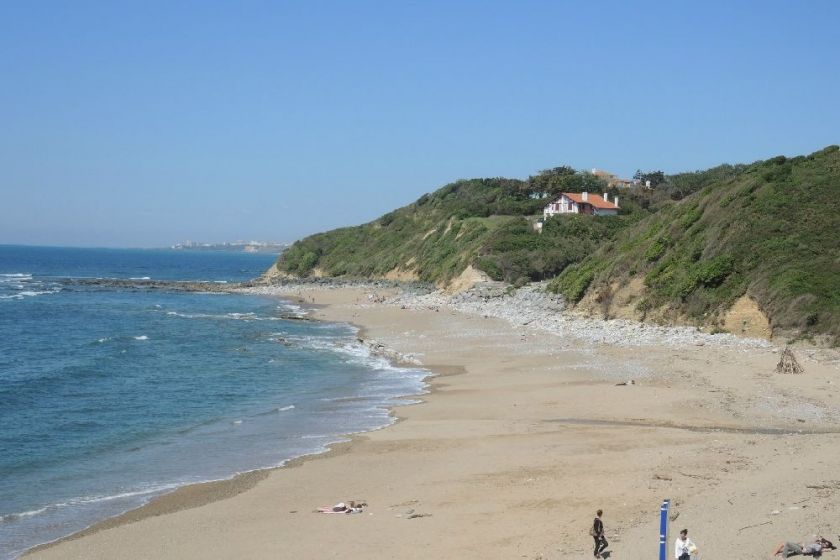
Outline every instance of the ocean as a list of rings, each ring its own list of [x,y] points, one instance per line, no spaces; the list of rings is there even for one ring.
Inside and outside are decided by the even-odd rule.
[[[387,409],[423,392],[427,371],[393,366],[356,341],[357,330],[351,325],[294,319],[304,311],[292,302],[258,296],[223,293],[193,293],[111,288],[65,283],[67,278],[138,278],[234,282],[256,277],[273,263],[274,255],[222,252],[56,248],[0,245],[0,559],[14,558],[29,547],[60,538],[103,519],[127,511],[181,485],[229,478],[238,473],[281,465],[289,459],[318,452],[351,434],[380,428],[393,422]]]

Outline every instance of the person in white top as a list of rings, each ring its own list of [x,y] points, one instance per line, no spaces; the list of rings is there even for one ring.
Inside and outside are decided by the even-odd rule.
[[[688,538],[687,534],[688,532],[686,528],[680,531],[679,538],[676,539],[675,544],[675,560],[690,560],[692,554],[696,551],[696,547],[692,541]]]

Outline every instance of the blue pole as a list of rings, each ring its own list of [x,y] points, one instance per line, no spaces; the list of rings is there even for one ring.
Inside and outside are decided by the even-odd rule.
[[[662,503],[660,511],[659,552],[659,560],[667,560],[667,545],[668,519],[670,500],[665,498]]]

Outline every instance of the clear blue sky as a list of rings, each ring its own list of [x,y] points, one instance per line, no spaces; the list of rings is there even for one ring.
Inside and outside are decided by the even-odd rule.
[[[0,243],[118,246],[160,246],[186,239],[216,241],[244,238],[291,240],[316,231],[368,221],[454,179],[479,176],[525,177],[541,169],[567,163],[582,170],[595,166],[628,175],[638,168],[672,172],[809,152],[840,141],[840,3],[835,1],[783,2],[334,2],[84,1],[0,2]]]

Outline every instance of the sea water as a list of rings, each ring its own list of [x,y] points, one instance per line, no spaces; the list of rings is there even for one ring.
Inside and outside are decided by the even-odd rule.
[[[257,296],[222,293],[192,293],[110,288],[65,283],[66,278],[138,278],[232,282],[255,277],[270,266],[275,256],[263,254],[153,250],[80,249],[0,246],[0,558],[13,558],[28,547],[65,536],[105,518],[139,506],[154,497],[185,484],[228,478],[240,472],[281,465],[292,458],[318,452],[350,433],[376,429],[392,422],[387,408],[423,391],[424,370],[394,367],[356,342],[356,331],[351,325],[299,320],[302,310],[291,302]]]

